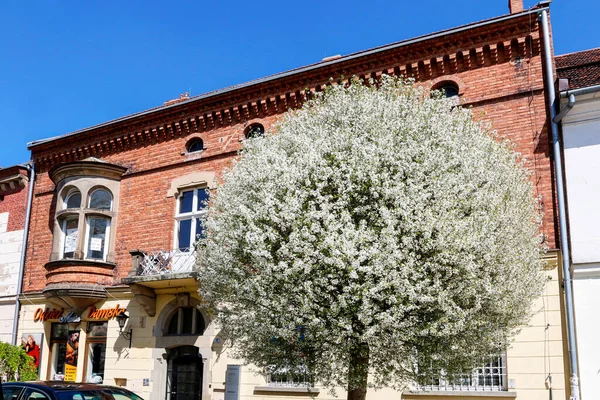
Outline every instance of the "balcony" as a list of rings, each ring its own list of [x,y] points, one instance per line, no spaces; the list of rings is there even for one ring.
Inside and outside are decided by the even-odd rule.
[[[196,291],[197,287],[195,267],[196,263],[196,251],[168,250],[157,250],[151,251],[131,250],[132,266],[129,275],[120,282],[130,286],[138,301],[145,309],[149,316],[154,316],[156,293],[176,293]]]
[[[196,251],[190,251],[173,250],[167,251],[159,250],[150,252],[140,252],[138,264],[136,270],[136,276],[145,276],[168,275],[193,272],[196,261]],[[132,251],[132,256],[134,256]]]

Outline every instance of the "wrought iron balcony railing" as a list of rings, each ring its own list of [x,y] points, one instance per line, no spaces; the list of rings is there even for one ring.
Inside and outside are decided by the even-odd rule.
[[[136,251],[134,255],[132,251],[132,255],[137,258],[136,276],[140,276],[166,275],[169,274],[193,272],[196,262],[196,252],[192,250],[190,251],[177,250],[159,250],[147,252]]]

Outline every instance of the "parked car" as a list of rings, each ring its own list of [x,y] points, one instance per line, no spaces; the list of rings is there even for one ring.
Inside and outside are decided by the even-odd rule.
[[[35,382],[8,382],[2,383],[2,394],[3,400],[143,400],[141,397],[130,391],[122,388],[102,385],[83,383],[72,383],[60,381],[37,381]]]

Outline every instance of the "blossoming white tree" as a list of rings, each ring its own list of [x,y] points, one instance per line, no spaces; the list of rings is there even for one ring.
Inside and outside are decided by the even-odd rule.
[[[432,99],[410,83],[386,77],[376,85],[333,86],[301,109],[287,114],[275,128],[276,134],[248,140],[240,159],[225,173],[206,220],[207,235],[201,246],[199,292],[213,311],[223,337],[232,341],[235,356],[260,367],[308,373],[324,387],[348,387],[348,399],[364,399],[368,386],[401,388],[420,379],[425,364],[448,371],[462,371],[481,362],[482,355],[494,354],[529,316],[533,300],[540,294],[540,217],[528,175],[521,167],[517,153],[472,119],[471,113],[439,97]]]

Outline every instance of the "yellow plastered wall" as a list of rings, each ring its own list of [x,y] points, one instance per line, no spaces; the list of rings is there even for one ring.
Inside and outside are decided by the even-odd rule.
[[[528,325],[523,328],[507,351],[507,370],[509,385],[508,393],[499,393],[499,397],[532,400],[566,400],[565,383],[563,333],[559,273],[555,265],[544,270],[547,279],[543,295],[534,305],[535,314]],[[157,323],[162,310],[176,298],[176,294],[158,294],[156,300],[156,316],[150,317],[129,292],[121,290],[110,293],[106,301],[95,305],[99,309],[114,308],[118,305],[126,309],[130,317],[124,330],[132,329],[133,338],[131,349],[128,341],[119,335],[119,328],[116,319],[108,320],[104,383],[112,385],[121,384],[148,400],[164,399],[165,375],[152,373],[158,364],[166,371],[166,348],[156,348]],[[214,324],[210,324],[205,333],[198,341],[204,349],[201,353],[204,359],[206,383],[203,390],[203,400],[224,400],[225,378],[228,364],[243,364],[240,360],[232,359],[228,350],[213,342],[219,333]],[[49,343],[51,322],[33,322],[35,309],[47,307],[44,297],[36,298],[30,298],[22,306],[19,325],[19,338],[25,333],[44,333],[44,344],[42,354],[41,379],[49,379],[50,347]],[[256,367],[243,365],[240,384],[240,400],[263,400],[306,399],[308,395],[291,392],[276,392],[261,390],[267,383]],[[454,392],[442,393],[408,392],[402,393],[390,389],[368,390],[367,398],[371,400],[412,399],[422,400],[445,397],[457,400],[464,398],[464,394]],[[83,314],[84,320],[80,325],[81,333],[77,380],[84,380],[87,346],[85,333],[87,310]],[[321,389],[316,399],[344,399],[346,394],[344,388],[337,388],[335,396],[325,389]],[[477,394],[469,393],[468,398],[494,399],[493,393]],[[150,382],[148,386],[143,385],[144,378]]]

